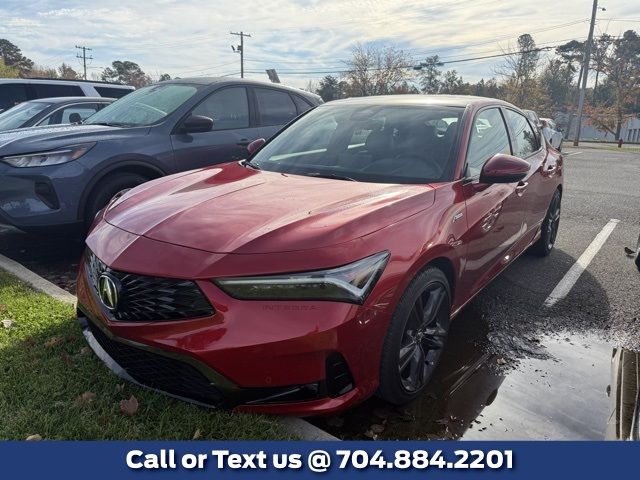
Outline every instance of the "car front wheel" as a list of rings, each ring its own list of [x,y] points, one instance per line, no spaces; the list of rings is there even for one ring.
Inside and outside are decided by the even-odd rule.
[[[434,267],[428,267],[413,279],[401,298],[390,323],[383,348],[378,395],[385,400],[393,404],[400,405],[415,399],[424,389],[430,381],[439,362],[448,333],[451,307],[450,288],[447,278],[442,271]]]

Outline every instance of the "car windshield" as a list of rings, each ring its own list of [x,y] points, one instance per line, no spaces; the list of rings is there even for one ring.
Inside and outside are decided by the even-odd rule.
[[[266,145],[250,160],[250,165],[263,170],[286,173],[366,182],[416,184],[452,180],[455,163],[454,157],[458,129],[464,108],[460,107],[427,106],[333,105],[328,104],[317,108],[295,122]]]
[[[45,102],[24,102],[0,113],[0,131],[3,131],[22,127],[24,123],[31,119],[52,104]]]
[[[137,90],[125,96],[93,115],[83,123],[88,124],[102,124],[116,126],[143,126],[150,125],[160,122],[195,94],[197,90],[196,86],[185,84],[159,84]]]

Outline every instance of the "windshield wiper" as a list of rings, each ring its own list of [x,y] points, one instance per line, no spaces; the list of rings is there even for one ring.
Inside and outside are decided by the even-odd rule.
[[[122,123],[114,122],[98,122],[94,123],[83,123],[86,125],[97,125],[115,127],[121,127],[134,126],[131,124]]]
[[[357,182],[355,181],[358,181],[353,178],[348,176],[335,173],[309,172],[311,173],[305,173],[301,174],[301,175],[313,177],[333,179],[352,181]]]

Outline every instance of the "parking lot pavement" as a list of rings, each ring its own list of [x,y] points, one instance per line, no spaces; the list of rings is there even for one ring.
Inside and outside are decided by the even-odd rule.
[[[374,398],[339,417],[317,419],[313,422],[337,436],[345,438],[468,438],[499,439],[528,438],[572,439],[603,438],[611,411],[606,391],[611,382],[609,370],[614,346],[640,351],[640,275],[624,252],[624,246],[634,246],[640,232],[640,190],[636,187],[640,173],[640,153],[565,148],[565,180],[562,217],[556,249],[544,260],[524,254],[507,269],[455,319],[442,363],[427,392],[413,404],[397,409]],[[28,235],[0,226],[0,253],[19,261],[50,280],[71,291],[83,241],[65,236]],[[549,308],[544,305],[549,295],[612,218],[616,221],[610,234],[594,253],[593,258],[565,297]]]

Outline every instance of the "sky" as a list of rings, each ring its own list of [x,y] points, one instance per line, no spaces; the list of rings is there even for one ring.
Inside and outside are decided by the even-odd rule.
[[[326,74],[343,70],[351,50],[357,43],[396,47],[405,50],[417,64],[429,55],[437,54],[445,61],[465,60],[445,65],[443,69],[456,69],[467,82],[492,77],[502,59],[466,60],[474,57],[498,54],[514,47],[519,34],[530,33],[539,46],[553,46],[574,39],[583,40],[587,38],[592,0],[538,0],[526,2],[519,0],[431,0],[427,1],[349,0],[244,0],[137,0],[133,1],[53,0],[3,0],[0,4],[0,37],[10,40],[38,65],[58,66],[64,61],[81,73],[81,61],[76,58],[76,45],[91,47],[88,76],[97,75],[114,60],[129,60],[138,63],[152,78],[168,72],[172,77],[239,75],[241,58],[230,47],[240,42],[230,32],[244,31],[252,36],[245,39],[245,77],[267,80],[265,69],[276,68],[283,83],[303,88],[310,80],[316,82]],[[608,33],[615,36],[629,29],[640,31],[640,1],[600,0],[606,11],[599,11],[595,34]]]

